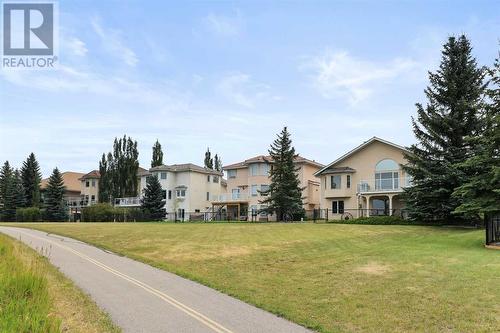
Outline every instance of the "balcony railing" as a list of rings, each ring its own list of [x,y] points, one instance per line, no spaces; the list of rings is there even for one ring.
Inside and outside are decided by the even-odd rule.
[[[386,178],[380,179],[364,180],[360,181],[357,187],[358,193],[381,192],[399,192],[403,191],[403,188],[410,186],[411,182],[410,178],[400,177],[396,178]]]
[[[115,198],[114,202],[115,206],[126,207],[136,207],[141,205],[140,197],[126,197],[122,198]]]
[[[228,193],[230,194],[225,194],[219,195],[214,197],[212,201],[217,202],[223,202],[240,201],[244,201],[248,200],[248,195],[245,193]]]

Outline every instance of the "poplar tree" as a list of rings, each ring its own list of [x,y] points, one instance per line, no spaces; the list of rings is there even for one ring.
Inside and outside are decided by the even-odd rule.
[[[213,164],[213,159],[211,157],[211,153],[208,147],[207,150],[205,154],[204,163],[205,168],[212,169],[213,169],[214,165]]]
[[[40,204],[40,189],[41,177],[40,168],[35,156],[34,153],[31,153],[23,164],[21,170],[21,175],[22,183],[25,193],[25,200],[27,206],[38,207]]]
[[[220,157],[219,157],[217,153],[214,157],[214,169],[217,171],[222,172],[222,161]]]
[[[68,218],[68,209],[64,199],[65,187],[62,175],[57,168],[55,168],[48,181],[47,187],[45,191],[45,219],[48,221],[66,221]]]
[[[467,174],[460,164],[473,153],[473,148],[465,138],[479,134],[479,115],[485,86],[483,82],[484,70],[479,68],[471,52],[472,48],[466,37],[462,35],[458,38],[450,37],[444,46],[440,67],[435,73],[429,73],[430,84],[425,91],[428,102],[425,107],[417,102],[417,119],[412,118],[413,130],[418,143],[411,146],[405,156],[408,162],[404,169],[411,179],[413,185],[405,189],[406,205],[410,218],[422,221],[441,220],[449,223],[460,219],[460,215],[452,215],[453,211],[462,204],[462,197],[452,196],[454,189],[466,182]]]
[[[164,197],[162,188],[158,178],[155,174],[154,176],[148,176],[146,180],[146,187],[144,190],[144,194],[141,200],[141,208],[145,214],[149,216],[152,220],[163,220],[166,214]]]
[[[158,140],[157,140],[152,149],[153,151],[152,156],[151,167],[154,167],[163,165],[163,154],[161,145]]]
[[[286,127],[278,134],[277,139],[272,143],[270,148],[269,153],[274,162],[270,171],[271,182],[268,190],[260,192],[268,198],[259,202],[268,206],[265,211],[271,214],[276,213],[277,219],[281,221],[290,216],[297,217],[303,213],[302,190],[298,176],[298,170],[295,166],[294,161],[296,157],[295,149],[292,145],[291,136]]]
[[[454,195],[462,199],[462,204],[456,208],[455,212],[464,214],[469,217],[474,216],[481,216],[487,220],[492,216],[500,213],[500,60],[496,59],[494,66],[490,71],[491,81],[491,85],[487,91],[487,94],[491,102],[486,104],[481,122],[483,125],[482,132],[477,136],[471,136],[467,138],[474,148],[474,154],[462,163],[461,165],[467,172],[469,176],[464,184],[455,189]]]

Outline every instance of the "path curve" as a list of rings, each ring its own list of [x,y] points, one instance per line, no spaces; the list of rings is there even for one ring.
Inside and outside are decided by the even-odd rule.
[[[123,257],[70,238],[30,229],[10,227],[0,227],[1,232],[21,241],[48,257],[51,263],[94,299],[96,303],[110,315],[114,323],[121,327],[124,332],[176,332],[205,332],[228,333],[258,332],[287,333],[311,332],[303,327],[269,313],[205,286],[128,258]]]

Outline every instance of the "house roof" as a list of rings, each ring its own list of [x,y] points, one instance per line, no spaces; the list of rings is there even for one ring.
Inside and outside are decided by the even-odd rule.
[[[86,174],[82,173],[74,172],[67,171],[69,172],[65,172],[61,173],[64,184],[66,188],[66,191],[76,192],[80,192],[81,190],[81,183],[80,178],[81,178]],[[41,181],[41,190],[46,189],[50,178],[46,178]]]
[[[407,151],[408,150],[404,147],[383,139],[382,139],[375,136],[370,139],[364,142],[360,145],[356,147],[332,162],[318,171],[313,175],[318,176],[321,174],[326,173],[326,170],[331,169],[331,167],[340,162],[344,160],[350,156],[361,150],[374,142],[378,142],[394,147],[403,151]]]
[[[100,178],[100,174],[98,170],[92,170],[92,171],[82,176],[79,180],[92,179],[98,179]]]
[[[237,169],[244,168],[248,167],[249,164],[254,163],[264,162],[265,163],[274,163],[274,162],[273,158],[269,155],[259,155],[254,157],[253,157],[244,161],[224,166],[223,165],[223,170]],[[299,155],[298,154],[295,158],[295,163],[303,163],[313,165],[319,167],[323,167],[323,165],[313,160],[310,160],[303,157]]]
[[[189,171],[207,174],[212,174],[222,176],[222,172],[215,170],[203,167],[191,163],[188,163],[184,164],[163,165],[151,168],[148,172],[143,173],[143,175],[148,175],[154,172],[160,171],[181,172]]]
[[[330,167],[325,169],[324,168],[323,174],[328,174],[345,173],[354,173],[356,170],[352,168],[348,167]]]

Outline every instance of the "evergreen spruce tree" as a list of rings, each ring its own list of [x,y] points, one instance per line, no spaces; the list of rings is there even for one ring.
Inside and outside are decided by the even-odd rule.
[[[429,73],[430,85],[425,91],[428,101],[425,108],[420,104],[416,104],[418,117],[412,120],[414,132],[418,142],[410,147],[405,155],[409,163],[403,167],[412,180],[412,186],[405,189],[406,206],[408,210],[410,218],[423,221],[438,220],[450,222],[456,221],[461,216],[453,216],[452,212],[462,203],[462,198],[452,195],[453,190],[464,183],[467,176],[460,163],[473,153],[472,148],[465,138],[478,134],[478,118],[485,86],[483,82],[484,70],[478,67],[475,60],[471,54],[472,49],[466,37],[462,35],[458,38],[450,37],[444,46],[441,63],[436,73]]]
[[[302,190],[294,162],[296,155],[287,127],[283,129],[271,146],[269,153],[274,162],[270,172],[271,183],[268,190],[260,193],[268,197],[264,200],[260,201],[261,204],[267,205],[267,213],[276,213],[278,220],[282,221],[290,216],[297,217],[303,213]]]
[[[213,159],[211,157],[211,153],[208,147],[207,150],[205,154],[204,163],[205,168],[213,169],[214,165],[213,164]]]
[[[14,201],[16,209],[18,208],[22,208],[26,206],[25,195],[24,186],[23,188],[20,172],[16,169],[13,174],[13,183],[14,197]]]
[[[161,145],[158,140],[157,140],[152,149],[153,149],[152,159],[151,163],[151,167],[154,167],[163,165],[163,154]]]
[[[462,204],[456,208],[455,212],[464,214],[469,217],[474,216],[482,216],[486,219],[500,213],[500,62],[497,58],[493,69],[490,72],[492,85],[487,92],[491,102],[485,106],[484,115],[481,119],[483,126],[481,135],[468,137],[469,142],[474,148],[474,155],[465,160],[461,165],[467,172],[469,176],[466,182],[455,190],[454,195],[461,198]]]
[[[0,172],[0,220],[5,221],[14,221],[15,219],[16,208],[15,203],[15,192],[13,175],[13,171],[8,161],[6,161],[3,166]]]
[[[40,189],[41,177],[40,168],[35,156],[32,152],[27,159],[23,164],[21,171],[22,184],[25,192],[25,197],[26,205],[29,206],[38,207],[40,204]]]
[[[61,174],[56,167],[49,179],[47,187],[45,191],[45,219],[48,221],[66,221],[68,218],[68,209],[64,200],[64,196],[65,188],[63,179]]]
[[[164,220],[166,212],[165,209],[165,204],[163,192],[160,182],[157,176],[154,176],[148,176],[146,180],[146,187],[144,190],[144,194],[141,200],[141,208],[145,214],[149,216],[152,220]]]

